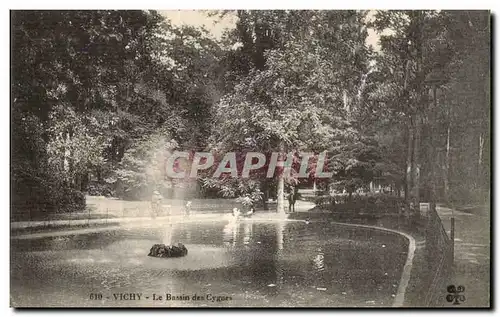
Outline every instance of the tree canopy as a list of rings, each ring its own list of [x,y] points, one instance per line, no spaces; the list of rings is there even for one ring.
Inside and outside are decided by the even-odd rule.
[[[489,194],[490,138],[490,14],[485,11],[373,11],[347,10],[337,11],[287,10],[210,12],[214,15],[235,15],[237,24],[219,40],[203,28],[175,25],[156,11],[12,11],[12,102],[11,106],[12,158],[11,176],[13,209],[43,212],[84,208],[84,193],[116,195],[128,199],[144,199],[155,189],[166,190],[188,183],[167,178],[162,163],[177,149],[215,153],[219,160],[227,152],[269,154],[273,152],[293,153],[293,171],[289,176],[278,173],[269,180],[262,171],[255,171],[249,179],[209,178],[209,171],[190,184],[198,195],[232,197],[266,202],[270,196],[278,198],[278,211],[283,212],[283,197],[287,186],[310,186],[314,183],[350,194],[375,182],[405,195],[409,206],[414,206],[430,192],[435,199],[444,201],[483,200]],[[307,172],[316,170],[320,153],[327,153],[326,169],[333,173],[330,179],[298,178],[298,160],[309,152],[312,156]],[[379,50],[366,45],[369,27],[380,33]]]

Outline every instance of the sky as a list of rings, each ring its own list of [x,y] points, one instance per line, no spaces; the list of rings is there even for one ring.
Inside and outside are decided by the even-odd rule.
[[[203,26],[216,38],[220,39],[223,33],[226,28],[234,28],[236,23],[236,16],[227,15],[221,20],[217,17],[208,17],[207,15],[208,11],[198,10],[160,10],[159,12],[166,17],[171,20],[174,25],[181,25],[183,24],[197,26]]]
[[[207,11],[193,10],[166,10],[162,11],[158,11],[166,17],[175,25],[181,25],[183,24],[197,26],[203,26],[216,38],[220,39],[225,29],[234,27],[236,22],[236,17],[233,15],[227,15],[221,20],[217,17],[207,17]],[[368,29],[367,45],[372,45],[377,51],[379,47],[378,44],[379,35],[372,29]],[[372,12],[369,12],[368,17],[369,19],[373,16]]]

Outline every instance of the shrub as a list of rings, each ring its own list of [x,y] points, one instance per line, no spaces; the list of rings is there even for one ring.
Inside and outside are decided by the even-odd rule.
[[[83,210],[85,207],[85,195],[80,191],[71,188],[65,187],[61,187],[59,191],[53,192],[53,199],[55,203],[55,212],[71,212]]]
[[[334,197],[330,196],[325,196],[317,197],[316,202],[317,206],[337,213],[374,213],[378,214],[399,213],[404,204],[404,199],[401,197],[383,194],[378,195],[356,196],[349,197],[345,195],[339,195]]]
[[[88,190],[87,188],[88,195],[95,196],[104,196],[109,197],[114,196],[115,192],[114,186],[112,185],[113,184],[92,182],[88,186]]]
[[[85,195],[81,192],[67,186],[55,176],[45,172],[41,171],[30,174],[26,173],[21,174],[14,170],[11,182],[12,187],[11,206],[12,216],[14,220],[27,220],[44,218],[47,214],[57,212],[66,212],[82,210],[86,207]]]
[[[476,204],[485,204],[489,203],[489,190],[479,188],[475,189],[471,189],[469,185],[464,185],[453,187],[451,187],[450,192],[450,199],[453,203],[461,205]]]
[[[320,195],[322,196],[317,196],[313,198],[313,201],[317,206],[322,207],[327,207],[331,205],[335,205],[336,202],[335,197],[334,197],[330,195]]]

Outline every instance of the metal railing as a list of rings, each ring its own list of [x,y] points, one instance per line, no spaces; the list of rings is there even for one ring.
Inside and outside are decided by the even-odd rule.
[[[454,253],[454,218],[451,218],[451,232],[449,237],[444,227],[442,221],[434,207],[428,209],[428,219],[426,229],[426,240],[425,247],[426,259],[428,267],[429,279],[430,284],[425,299],[425,305],[433,307],[443,305],[446,287],[448,283],[450,275],[453,271]]]

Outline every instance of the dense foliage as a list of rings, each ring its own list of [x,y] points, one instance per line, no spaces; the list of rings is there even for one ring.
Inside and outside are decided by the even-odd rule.
[[[237,24],[218,41],[205,30],[189,26],[175,26],[156,11],[12,11],[12,149],[11,181],[13,211],[16,217],[56,211],[78,210],[84,207],[84,194],[113,195],[128,199],[145,199],[155,190],[166,193],[177,187],[190,188],[199,195],[237,198],[246,205],[276,197],[279,212],[284,212],[283,199],[287,188],[317,186],[325,191],[345,192],[348,198],[361,189],[370,190],[375,185],[390,189],[394,196],[405,196],[408,207],[415,206],[423,199],[462,203],[484,202],[488,199],[490,179],[490,15],[484,11],[293,11],[287,10],[210,12],[216,15],[235,15]],[[304,153],[328,153],[326,169],[334,174],[331,179],[298,179],[294,173],[286,177],[280,172],[270,179],[258,171],[249,179],[210,178],[208,172],[195,182],[168,179],[163,162],[176,150],[216,152],[293,152],[295,161]],[[368,28],[381,32],[379,49],[367,45]],[[313,158],[307,171],[314,171],[317,162]]]

